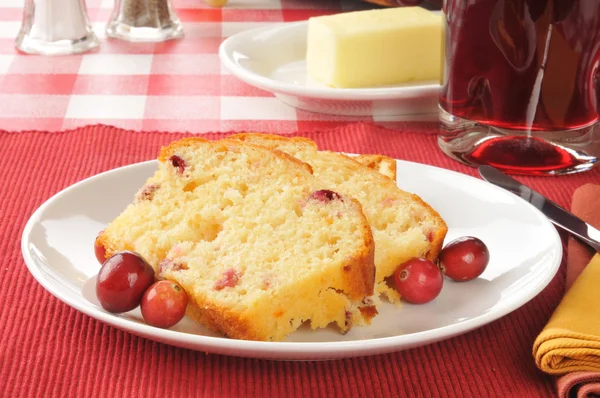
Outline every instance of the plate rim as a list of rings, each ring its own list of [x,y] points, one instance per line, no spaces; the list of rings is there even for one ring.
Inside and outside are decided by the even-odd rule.
[[[558,232],[551,222],[540,211],[527,201],[515,195],[515,199],[537,215],[551,232],[553,239],[550,246],[556,249],[556,260],[554,264],[549,264],[545,279],[520,299],[493,311],[484,312],[476,317],[438,328],[413,333],[368,339],[360,339],[347,341],[313,342],[271,342],[244,340],[194,334],[174,330],[157,328],[109,313],[88,303],[72,300],[68,295],[55,291],[30,253],[27,246],[29,242],[27,237],[44,212],[54,201],[85,184],[90,183],[101,176],[118,173],[125,169],[139,168],[157,163],[157,160],[147,160],[110,169],[85,178],[66,187],[53,195],[41,204],[30,216],[21,235],[21,252],[28,270],[37,282],[49,293],[67,305],[95,319],[124,331],[155,341],[199,351],[243,357],[282,360],[325,360],[367,356],[404,350],[429,344],[463,334],[495,321],[525,305],[545,289],[557,274],[563,257],[562,241]],[[481,179],[462,173],[440,167],[405,160],[395,159],[397,166],[404,164],[414,167],[422,167],[444,173],[456,174],[489,186],[498,191],[507,194],[509,193]]]
[[[327,100],[368,101],[389,100],[419,97],[439,96],[441,84],[429,84],[385,87],[361,88],[309,87],[280,82],[254,72],[241,66],[231,58],[229,54],[231,49],[232,43],[244,39],[249,39],[259,34],[277,30],[289,30],[308,25],[308,20],[302,21],[277,23],[272,26],[257,27],[239,32],[228,37],[220,44],[218,53],[221,61],[226,68],[231,73],[245,82],[258,88],[278,94],[310,98],[315,98]]]

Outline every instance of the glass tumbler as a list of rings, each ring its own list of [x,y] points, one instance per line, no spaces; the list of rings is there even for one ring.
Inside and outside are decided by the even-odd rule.
[[[488,164],[513,174],[532,174],[537,175],[573,173],[591,168],[600,157],[600,126],[598,113],[600,109],[600,1],[593,0],[445,0],[443,10],[445,24],[444,73],[439,105],[440,129],[437,144],[449,156],[472,166]]]
[[[106,29],[107,36],[121,39],[129,41],[135,41],[158,42],[183,37],[183,27],[176,13],[169,0],[116,0],[114,5],[113,12]]]
[[[85,52],[98,46],[99,42],[92,30],[88,18],[85,0],[26,0],[24,7],[23,18],[20,31],[17,36],[15,44],[17,49],[26,53],[48,55],[65,55]]]

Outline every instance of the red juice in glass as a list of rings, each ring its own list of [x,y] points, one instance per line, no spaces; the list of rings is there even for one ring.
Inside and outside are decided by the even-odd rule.
[[[585,170],[592,166],[600,155],[598,118],[600,95],[600,0],[446,0],[444,6],[446,26],[444,80],[440,97],[440,147],[448,154],[468,164],[491,164],[513,173],[558,174]]]

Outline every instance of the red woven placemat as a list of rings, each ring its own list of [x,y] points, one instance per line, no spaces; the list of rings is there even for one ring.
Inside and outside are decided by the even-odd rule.
[[[0,395],[11,397],[92,397],[178,396],[237,397],[303,397],[342,396],[346,397],[443,396],[549,396],[555,393],[553,381],[535,368],[531,353],[532,343],[559,301],[564,285],[564,268],[543,292],[522,308],[476,331],[429,346],[391,354],[324,362],[279,362],[212,355],[173,347],[137,337],[101,323],[67,306],[45,291],[30,275],[21,257],[20,238],[23,227],[34,210],[54,193],[84,178],[112,168],[156,157],[160,146],[184,135],[167,133],[135,133],[104,126],[94,126],[62,133],[0,133],[0,325]],[[433,135],[387,130],[360,123],[329,131],[306,134],[323,148],[358,153],[382,153],[396,158],[430,164],[474,175],[475,171],[446,158],[438,149]],[[600,169],[581,174],[554,178],[525,178],[524,181],[564,206],[568,206],[573,190],[584,183],[600,181]],[[208,134],[207,138],[219,138],[224,135]]]

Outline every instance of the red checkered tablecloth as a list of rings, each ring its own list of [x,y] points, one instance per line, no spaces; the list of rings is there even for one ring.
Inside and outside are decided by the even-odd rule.
[[[186,131],[193,132],[255,130],[284,133],[323,129],[357,120],[381,122],[373,119],[324,115],[298,110],[280,102],[272,94],[247,85],[225,70],[218,57],[218,47],[224,39],[245,29],[307,19],[312,16],[374,7],[359,0],[231,0],[225,8],[211,8],[202,0],[172,0],[184,27],[185,37],[181,40],[158,43],[131,43],[105,37],[104,30],[115,0],[87,0],[88,13],[95,32],[101,41],[100,47],[87,54],[55,57],[19,54],[14,47],[14,40],[20,28],[24,0],[0,0],[0,128],[16,131],[33,129],[55,131],[99,123],[135,130]]]

